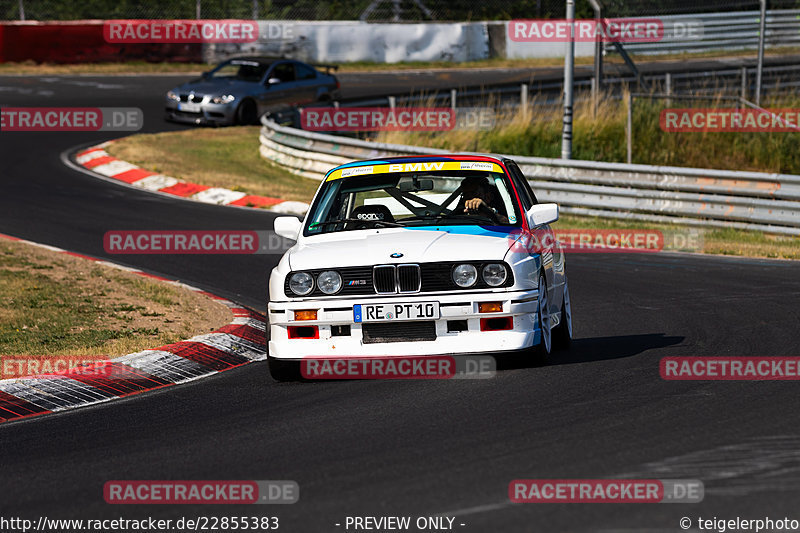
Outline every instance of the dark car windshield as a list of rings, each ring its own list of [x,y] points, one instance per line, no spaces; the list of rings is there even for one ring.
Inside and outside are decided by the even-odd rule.
[[[214,79],[223,79],[253,82],[259,82],[264,76],[270,65],[269,63],[261,63],[257,61],[241,60],[232,60],[222,64],[210,73],[210,77]]]
[[[431,173],[404,172],[342,178],[326,181],[309,213],[305,236],[333,232],[386,227],[402,227],[442,225],[518,226],[521,218],[513,190],[506,175],[495,172],[462,170]],[[467,208],[479,204],[480,208]],[[477,197],[482,202],[474,202]]]

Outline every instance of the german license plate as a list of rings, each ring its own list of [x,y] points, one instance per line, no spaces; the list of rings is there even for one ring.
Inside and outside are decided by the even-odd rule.
[[[354,323],[366,322],[406,321],[413,320],[436,320],[440,318],[439,306],[439,302],[421,302],[417,303],[395,303],[373,304],[357,304],[353,306]]]
[[[178,103],[178,110],[181,111],[188,112],[197,113],[201,112],[201,104],[197,103]]]

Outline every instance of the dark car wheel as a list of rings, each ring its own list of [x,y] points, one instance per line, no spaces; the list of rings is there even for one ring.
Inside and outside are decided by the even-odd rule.
[[[549,314],[549,302],[547,292],[546,278],[543,273],[539,275],[538,290],[539,293],[537,315],[538,326],[541,332],[541,342],[531,349],[532,361],[535,365],[547,365],[550,361],[552,350],[552,339],[551,320]]]
[[[553,345],[560,349],[565,349],[569,348],[573,337],[572,316],[571,305],[568,286],[566,280],[564,285],[560,319],[559,324],[553,331]]]
[[[246,99],[240,103],[236,111],[236,116],[235,125],[253,125],[257,123],[257,106],[253,100]]]

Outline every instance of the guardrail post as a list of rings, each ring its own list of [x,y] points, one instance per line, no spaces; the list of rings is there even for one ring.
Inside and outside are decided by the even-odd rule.
[[[396,97],[394,96],[387,96],[388,100],[390,109],[394,110],[396,106]]]
[[[570,25],[570,39],[567,43],[564,74],[564,104],[561,159],[571,159],[572,144],[573,102],[574,39],[574,29],[575,5],[574,0],[566,0],[566,17]]]
[[[528,88],[527,84],[522,84],[520,91],[520,105],[521,111],[523,115],[523,118],[527,119],[528,111]]]
[[[627,155],[627,163],[630,164],[632,163],[632,118],[633,113],[632,109],[633,105],[633,94],[629,90],[627,101],[627,114],[626,133]]]
[[[672,96],[672,78],[671,73],[667,72],[665,75],[665,92],[667,96]],[[669,106],[671,105],[671,99],[667,98],[666,101],[666,105]]]
[[[597,113],[599,94],[602,88],[603,82],[603,42],[599,32],[596,31],[596,36],[594,52],[594,72],[592,88],[593,108],[593,118]],[[597,0],[589,0],[595,15],[595,22],[598,26],[602,24],[602,7]]]
[[[764,51],[766,22],[766,0],[760,0],[760,15],[759,38],[756,87],[755,102],[757,105],[761,105],[762,70],[763,70]]]
[[[451,107],[454,111],[456,108],[457,89],[451,89],[450,93]]]
[[[741,69],[741,96],[742,100],[747,98],[747,67],[744,65]]]

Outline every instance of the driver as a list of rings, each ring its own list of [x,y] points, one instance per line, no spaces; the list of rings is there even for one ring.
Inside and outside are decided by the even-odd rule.
[[[478,176],[471,176],[464,179],[461,184],[461,188],[462,194],[461,199],[456,207],[455,212],[463,212],[469,214],[484,214],[490,216],[497,221],[504,224],[508,223],[508,218],[499,212],[503,207],[499,201],[496,189],[489,184],[484,177]]]

